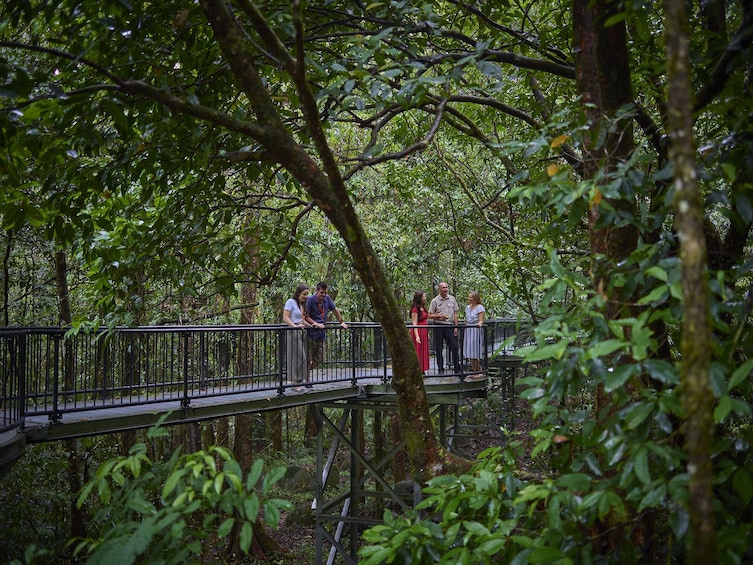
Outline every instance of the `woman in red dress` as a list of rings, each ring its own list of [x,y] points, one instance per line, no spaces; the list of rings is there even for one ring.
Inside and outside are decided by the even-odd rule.
[[[428,328],[428,312],[426,308],[426,292],[420,291],[415,293],[410,311],[412,327],[410,331],[418,357],[420,366],[423,373],[426,373],[429,367],[429,351]]]

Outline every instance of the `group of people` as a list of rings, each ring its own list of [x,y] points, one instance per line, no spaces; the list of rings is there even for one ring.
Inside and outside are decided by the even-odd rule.
[[[426,308],[427,297],[425,292],[419,291],[414,294],[411,310],[411,334],[418,357],[421,369],[425,373],[429,368],[428,320],[432,320],[434,324],[433,328],[434,346],[438,373],[443,374],[445,370],[444,347],[446,342],[454,372],[460,373],[458,334],[458,317],[459,307],[455,297],[449,293],[449,285],[445,282],[440,282],[437,296],[432,299],[428,308]],[[468,304],[465,309],[465,321],[466,327],[463,340],[463,354],[470,362],[472,372],[478,374],[482,372],[481,361],[483,354],[483,325],[485,310],[477,290],[468,293]]]
[[[300,284],[296,289],[292,297],[285,302],[283,313],[284,324],[302,331],[288,331],[286,343],[288,370],[288,379],[296,383],[305,383],[306,387],[311,388],[311,373],[322,361],[324,354],[326,331],[326,323],[330,312],[334,314],[340,325],[344,330],[348,327],[342,315],[332,299],[328,294],[328,285],[322,281],[316,285],[315,293],[311,295],[308,285]]]
[[[344,330],[348,327],[341,313],[328,293],[328,285],[322,281],[316,285],[315,291],[312,295],[307,284],[299,284],[291,298],[286,301],[283,312],[283,322],[298,331],[288,331],[286,343],[288,380],[311,388],[311,373],[321,362],[324,356],[327,319],[332,312]],[[434,346],[438,373],[443,374],[445,370],[444,346],[447,345],[454,373],[460,373],[458,334],[458,317],[459,307],[455,297],[450,294],[448,284],[442,281],[438,287],[438,295],[432,299],[428,308],[426,292],[420,291],[415,293],[410,312],[412,325],[410,332],[416,349],[422,373],[429,370],[429,340],[428,321],[433,320]],[[485,310],[477,290],[468,293],[468,305],[465,310],[465,330],[463,342],[463,355],[470,361],[472,373],[480,374],[482,370],[481,363],[483,356],[483,325]]]

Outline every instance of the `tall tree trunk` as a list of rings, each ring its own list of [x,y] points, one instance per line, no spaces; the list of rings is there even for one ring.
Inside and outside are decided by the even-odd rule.
[[[405,480],[407,476],[406,471],[406,460],[404,450],[400,450],[393,456],[392,463],[392,472],[394,481],[399,482]],[[399,444],[401,437],[399,420],[394,413],[389,413],[389,422],[390,434],[393,446]]]
[[[187,436],[187,451],[193,453],[202,449],[201,432],[198,422],[190,422],[185,424]]]
[[[86,514],[83,507],[79,508],[76,503],[78,493],[82,487],[81,459],[79,453],[79,442],[75,439],[65,440],[68,467],[67,471],[70,515],[71,521],[71,537],[84,538],[85,534]],[[55,255],[56,277],[58,296],[58,302],[59,324],[64,327],[70,325],[72,318],[69,297],[69,290],[67,282],[67,264],[65,252],[58,250]],[[66,354],[65,342],[63,342],[63,365],[65,390],[74,391],[73,373],[72,366],[73,358]]]
[[[675,223],[680,244],[684,313],[681,344],[681,389],[685,420],[684,430],[688,457],[690,532],[688,552],[688,563],[699,565],[718,562],[716,532],[713,505],[713,470],[711,461],[713,438],[713,414],[714,396],[711,389],[709,372],[711,355],[711,321],[707,282],[705,277],[706,253],[702,204],[697,182],[692,111],[693,107],[692,92],[689,75],[689,27],[684,0],[665,0],[667,66],[669,80],[668,127],[670,138],[670,157],[673,163],[675,194]]]
[[[244,473],[248,473],[253,463],[254,456],[253,439],[253,413],[237,414],[235,418],[235,429],[233,451]],[[270,552],[279,551],[279,547],[275,540],[268,535],[261,520],[257,520],[253,530],[253,535],[250,553],[257,558],[265,559]],[[242,305],[239,322],[242,325],[254,323],[257,294],[257,287],[249,281],[241,283],[240,300]],[[251,360],[254,356],[253,342],[240,340],[238,351],[238,366],[241,374],[252,374]],[[244,232],[244,246],[247,251],[247,256],[251,258],[252,264],[246,266],[246,273],[254,273],[258,265],[254,263],[258,254],[258,243],[253,232],[246,224]],[[239,522],[236,522],[230,534],[230,553],[240,555],[239,537],[240,531]]]
[[[572,13],[573,23],[575,71],[577,88],[582,97],[583,108],[589,132],[584,140],[582,173],[586,179],[601,179],[604,184],[611,182],[610,176],[623,162],[627,161],[635,147],[631,118],[618,118],[619,110],[633,100],[625,24],[622,20],[606,28],[605,24],[621,7],[618,3],[587,0],[574,0]],[[630,217],[636,217],[636,205],[633,199],[608,199],[604,197],[597,181],[592,192],[588,210],[588,218],[591,264],[591,279],[594,290],[604,299],[603,313],[608,320],[635,316],[634,299],[622,303],[610,286],[610,272],[618,261],[627,257],[636,249],[638,242],[638,230],[631,221],[619,226],[608,222],[601,216],[605,204]],[[601,543],[599,551],[606,554],[616,550],[623,541],[621,529],[616,527],[615,516],[609,515],[595,525],[599,533],[593,537]],[[594,415],[612,413],[611,400],[600,383],[595,392]],[[649,528],[645,518],[641,518],[640,525],[634,529],[634,535],[639,538],[642,530]]]
[[[574,0],[572,13],[573,21],[577,88],[582,95],[584,111],[590,131],[604,132],[604,136],[596,135],[585,138],[583,150],[583,175],[594,180],[599,175],[609,183],[608,174],[629,157],[635,145],[630,119],[617,119],[618,110],[633,100],[624,21],[605,28],[605,23],[620,7],[615,3]],[[637,247],[638,231],[632,224],[623,226],[605,225],[601,217],[602,193],[596,185],[588,210],[588,218],[593,288],[605,299],[604,313],[608,320],[633,315],[632,306],[619,303],[609,289],[610,270],[615,262],[628,256]],[[616,209],[635,215],[635,202],[626,200],[609,201]],[[601,386],[597,391],[595,414],[608,405],[609,401]]]
[[[248,472],[253,461],[253,416],[249,414],[238,414],[236,418],[235,427],[234,452],[243,470]],[[243,325],[252,324],[254,320],[254,306],[256,302],[257,289],[251,282],[243,282],[240,288],[240,301],[243,306],[240,310],[239,323]],[[254,356],[253,341],[240,339],[237,362],[240,374],[252,374],[252,360]],[[248,252],[248,257],[255,257],[256,242],[251,234],[247,230],[244,236],[244,245]],[[247,271],[252,273],[255,266],[248,266]]]
[[[56,277],[56,282],[58,294],[58,300],[59,322],[62,327],[70,326],[72,318],[69,296],[69,290],[67,282],[67,264],[65,252],[58,250],[55,255]],[[64,386],[66,391],[72,391],[76,388],[73,379],[73,357],[67,353],[66,340],[62,340],[62,347],[63,361],[62,365],[63,369]]]
[[[276,452],[283,452],[282,425],[282,411],[276,410],[278,411],[266,412],[266,418],[267,428],[272,447]]]
[[[633,100],[624,21],[605,28],[605,21],[621,8],[617,3],[574,0],[572,12],[575,50],[576,83],[583,100],[583,105],[589,129],[594,132],[606,132],[602,139],[598,135],[586,140],[583,150],[583,171],[586,178],[595,178],[598,172],[613,172],[618,164],[628,159],[634,148],[631,118],[617,119],[618,110]],[[638,240],[638,230],[633,226],[600,225],[602,195],[597,186],[591,200],[588,217],[592,263],[592,279],[594,286],[607,300],[606,314],[608,318],[618,317],[623,307],[606,294],[609,280],[609,262],[627,257],[636,247]],[[635,202],[620,200],[609,204],[635,215]],[[604,256],[605,262],[598,262],[595,258]]]
[[[467,465],[440,447],[431,421],[428,401],[416,353],[405,325],[402,312],[395,299],[381,264],[357,216],[336,161],[327,143],[314,96],[306,79],[304,53],[299,52],[297,60],[292,58],[283,45],[267,26],[262,14],[251,4],[244,5],[246,15],[259,32],[271,54],[279,59],[282,67],[294,81],[310,138],[317,151],[317,159],[312,158],[303,146],[296,142],[276,111],[264,82],[258,73],[250,53],[245,50],[246,38],[225,2],[218,0],[201,0],[201,4],[231,71],[250,102],[257,120],[249,133],[266,148],[269,158],[285,167],[304,187],[340,234],[349,250],[353,265],[365,287],[377,317],[383,327],[393,360],[393,385],[398,398],[398,407],[403,435],[416,477],[421,480]],[[293,21],[300,24],[300,13],[293,13]],[[294,10],[299,10],[301,5],[294,3]],[[299,36],[304,31],[297,29]]]
[[[5,251],[3,259],[3,325],[7,327],[9,324],[9,306],[10,284],[10,272],[9,263],[13,247],[13,230],[7,230],[6,234],[7,238]]]

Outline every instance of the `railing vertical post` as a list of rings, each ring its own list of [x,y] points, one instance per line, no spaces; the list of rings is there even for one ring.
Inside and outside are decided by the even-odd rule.
[[[278,396],[284,396],[284,382],[285,372],[288,332],[286,329],[277,329],[278,335]],[[287,368],[288,372],[290,369],[288,366]]]
[[[483,363],[482,368],[484,371],[488,371],[488,361],[489,357],[488,346],[488,340],[489,326],[486,324],[482,324],[482,334],[483,356]]]
[[[350,337],[351,351],[351,368],[351,376],[352,386],[355,387],[357,386],[357,363],[358,361],[356,353],[358,349],[357,345],[357,341],[355,333],[355,330],[348,329],[345,335]]]
[[[200,350],[199,369],[200,379],[199,388],[202,389],[208,388],[208,353],[206,347],[206,332],[203,330],[200,331],[200,344],[199,342]]]
[[[102,333],[100,335],[101,343],[98,349],[102,356],[102,393],[103,399],[107,399],[110,395],[109,390],[108,378],[110,369],[111,368],[110,361],[109,348],[110,336],[106,334]],[[113,377],[113,389],[114,387],[114,375]]]
[[[385,386],[388,382],[387,371],[387,346],[382,327],[381,328],[381,324],[376,331],[379,337],[379,341],[381,345],[382,352],[382,358],[383,370],[382,381]]]
[[[18,399],[18,416],[23,427],[26,411],[26,375],[27,353],[27,335],[24,331],[19,337],[18,379],[18,388],[19,392]]]
[[[458,360],[460,372],[460,380],[464,382],[465,376],[465,370],[464,366],[467,360],[464,345],[464,337],[467,326],[466,325],[460,326],[456,325],[454,328],[458,330],[457,335],[457,340]],[[448,358],[449,360],[449,353]]]
[[[53,373],[53,408],[50,416],[50,420],[56,423],[60,421],[61,417],[58,404],[59,400],[59,390],[58,392],[60,365],[59,361],[60,349],[60,336],[58,332],[53,333],[54,350]]]
[[[181,408],[185,409],[189,407],[190,401],[188,394],[189,366],[189,356],[188,352],[190,340],[190,336],[188,331],[184,331],[182,335],[184,339],[183,366],[183,397],[180,402]]]

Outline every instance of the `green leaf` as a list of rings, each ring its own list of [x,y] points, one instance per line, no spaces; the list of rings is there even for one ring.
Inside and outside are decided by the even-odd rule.
[[[267,501],[263,504],[264,516],[266,523],[270,525],[273,529],[277,527],[279,523],[280,515],[279,507],[271,501]]]
[[[264,477],[262,487],[262,492],[266,493],[277,482],[284,477],[286,471],[285,467],[278,466],[273,468],[268,471]]]
[[[543,378],[534,376],[527,376],[529,377],[524,377],[516,379],[515,386],[527,387],[540,386],[545,382]]]
[[[184,476],[186,471],[185,469],[178,469],[169,476],[163,488],[162,493],[162,499],[165,500],[175,489]]]
[[[262,473],[264,462],[262,459],[258,459],[253,462],[251,469],[249,471],[246,482],[247,488],[249,491],[254,489]]]
[[[605,494],[605,492],[601,490],[588,493],[582,500],[580,504],[582,509],[588,509],[593,507],[597,507],[600,500]]]
[[[217,530],[217,536],[221,538],[225,538],[230,532],[235,522],[235,518],[229,517],[222,522]]]
[[[506,540],[502,538],[496,538],[485,542],[481,544],[477,547],[477,551],[483,555],[489,556],[493,556],[504,548],[506,544]]]
[[[550,502],[547,509],[548,527],[554,530],[560,530],[562,527],[562,516],[560,498],[555,496]]]
[[[733,488],[741,498],[747,507],[753,497],[753,481],[748,471],[740,467],[735,473],[733,477]]]
[[[588,348],[586,358],[591,359],[599,358],[610,354],[625,347],[625,342],[615,339],[609,339],[600,342]]]
[[[111,492],[109,485],[106,480],[98,480],[97,483],[97,487],[98,495],[103,504],[106,505],[110,502]]]
[[[243,508],[245,515],[246,519],[250,521],[256,521],[259,510],[260,504],[258,497],[253,492],[243,500]]]
[[[530,388],[523,390],[520,394],[520,398],[529,400],[543,397],[546,393],[546,390],[542,388]]]
[[[652,508],[658,506],[667,494],[667,488],[665,483],[661,483],[645,495],[639,504],[638,511],[642,511],[647,508]]]
[[[155,526],[156,532],[161,532],[173,524],[178,520],[182,520],[182,514],[179,512],[173,512],[171,511],[165,516],[160,519]]]
[[[668,385],[675,385],[679,384],[679,379],[675,367],[670,363],[666,361],[657,359],[646,359],[641,362],[641,365],[651,378]]]
[[[750,404],[743,400],[738,398],[731,398],[732,411],[739,416],[746,417],[750,417],[752,411]]]
[[[651,413],[655,407],[652,403],[644,402],[638,402],[629,407],[624,415],[624,419],[627,429],[633,429],[640,425]]]
[[[738,213],[745,224],[749,224],[753,218],[753,205],[749,197],[743,191],[737,191],[735,198],[735,208]]]
[[[248,553],[252,541],[253,535],[253,528],[250,522],[245,522],[242,527],[240,534],[239,543],[241,548],[244,553]]]
[[[651,482],[651,478],[649,468],[648,455],[648,451],[645,447],[641,447],[637,452],[634,458],[634,467],[636,475],[641,482],[646,485]]]
[[[110,565],[117,563],[125,565],[129,565],[135,562],[136,556],[132,551],[130,545],[127,540],[119,537],[111,540],[107,540],[97,547],[97,551],[90,556],[86,561],[87,565]]]
[[[652,266],[645,270],[645,275],[653,277],[663,282],[668,282],[668,276],[667,272],[664,268],[654,265],[656,266]]]
[[[518,552],[514,558],[510,563],[510,565],[525,565],[529,563],[528,558],[532,550],[526,548],[525,550]],[[514,542],[515,541],[524,547],[529,547],[530,545],[530,539],[522,536],[515,536]],[[529,544],[529,545],[522,545],[527,539]]]
[[[714,410],[714,423],[721,423],[727,418],[731,411],[732,407],[732,403],[731,399],[728,394],[724,394],[720,399]]]
[[[749,377],[753,368],[753,359],[750,359],[744,363],[739,368],[735,370],[730,379],[728,386],[728,391],[732,391]]]
[[[647,295],[639,299],[638,302],[639,305],[652,304],[657,304],[665,301],[668,293],[668,290],[666,286],[660,286],[655,288]]]
[[[224,481],[224,477],[225,477],[224,473],[220,472],[214,478],[214,489],[217,494],[221,494]]]
[[[686,508],[676,505],[670,515],[670,526],[676,539],[684,539],[687,533],[689,525],[689,514]]]
[[[618,365],[607,372],[605,383],[605,392],[612,392],[622,387],[627,380],[633,375],[638,373],[640,369],[637,365],[628,365],[624,364],[622,365]]]
[[[88,497],[96,482],[96,480],[91,480],[93,481],[88,482],[81,491],[77,499],[76,504],[77,507],[80,508]]]
[[[557,485],[577,492],[585,492],[591,487],[591,477],[584,473],[569,473],[571,474],[566,474],[559,477],[556,482]]]
[[[567,349],[568,341],[563,339],[553,344],[549,344],[532,348],[529,353],[525,353],[525,361],[530,363],[532,362],[553,359],[559,360]]]
[[[670,293],[672,297],[678,300],[683,300],[682,284],[679,280],[675,282],[670,286]]]

